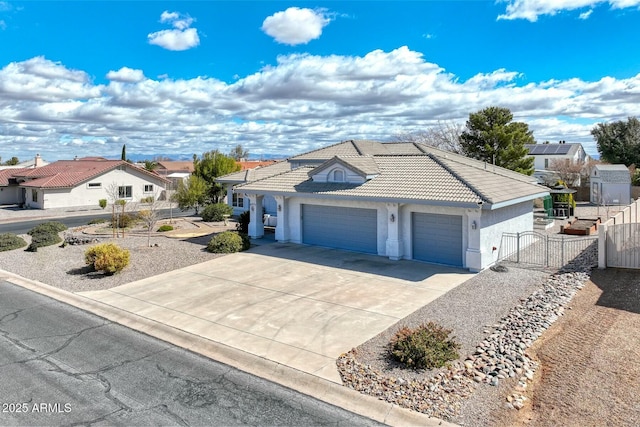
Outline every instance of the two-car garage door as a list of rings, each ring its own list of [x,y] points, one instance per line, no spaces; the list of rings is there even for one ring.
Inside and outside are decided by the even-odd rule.
[[[303,204],[302,209],[302,243],[377,254],[377,210],[370,209]]]
[[[368,253],[377,253],[377,209],[371,209],[303,204],[302,209],[302,242],[308,244],[336,248]],[[434,263],[463,267],[462,232],[462,217],[454,215],[431,214],[412,212],[411,217],[411,226],[413,259]]]
[[[420,213],[414,212],[412,215],[412,237],[413,259],[454,266],[463,266],[462,235],[462,216]]]

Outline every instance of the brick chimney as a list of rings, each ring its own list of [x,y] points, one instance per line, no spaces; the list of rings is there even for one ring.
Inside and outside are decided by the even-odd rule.
[[[36,168],[42,166],[42,159],[40,155],[41,154],[36,154],[34,161],[34,168]]]

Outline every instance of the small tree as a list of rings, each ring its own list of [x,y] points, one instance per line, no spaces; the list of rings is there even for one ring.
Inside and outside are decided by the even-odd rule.
[[[12,157],[10,158],[12,159],[7,160],[4,164],[8,166],[13,166],[18,164],[19,162],[19,161],[18,157],[14,157],[16,156]]]
[[[226,193],[223,186],[215,182],[215,178],[240,170],[240,166],[233,157],[225,155],[217,150],[206,152],[199,158],[194,155],[194,171],[193,175],[200,177],[205,182],[207,187],[206,198],[206,202],[213,203],[217,203],[223,198]]]
[[[558,178],[565,183],[567,187],[575,187],[576,183],[580,181],[585,164],[584,162],[574,162],[567,159],[566,160],[556,159],[558,160],[553,160],[549,166],[548,170],[555,172]]]
[[[233,158],[233,159],[237,161],[241,161],[243,159],[247,159],[249,156],[249,151],[243,148],[242,145],[238,144],[230,151],[229,156]]]
[[[147,245],[150,246],[150,239],[151,233],[156,224],[159,219],[159,204],[157,194],[156,192],[152,197],[152,201],[147,205],[146,209],[140,210],[138,213],[138,217],[142,222],[147,229]]]
[[[182,180],[178,182],[178,188],[173,196],[178,205],[181,210],[185,210],[195,208],[197,216],[199,206],[205,202],[207,191],[207,183],[201,178],[192,174],[186,181]]]
[[[442,150],[453,152],[459,154],[463,154],[460,142],[460,136],[465,128],[462,124],[452,121],[439,121],[436,125],[421,131],[399,134],[394,137],[397,141],[422,143]]]
[[[618,121],[610,123],[599,123],[590,131],[597,143],[597,148],[602,161],[614,164],[623,164],[628,167],[633,164],[640,165],[640,120],[635,117],[630,117],[625,121]]]

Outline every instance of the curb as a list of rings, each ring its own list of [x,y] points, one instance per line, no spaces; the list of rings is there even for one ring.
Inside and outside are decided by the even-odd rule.
[[[276,362],[228,346],[152,320],[136,314],[122,310],[101,302],[39,282],[30,280],[0,269],[0,278],[21,287],[38,293],[83,310],[145,334],[278,384],[357,414],[391,426],[455,427],[457,425],[382,401],[374,397],[362,394],[354,390]]]

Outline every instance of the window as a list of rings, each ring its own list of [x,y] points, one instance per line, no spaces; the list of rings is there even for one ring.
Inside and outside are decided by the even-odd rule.
[[[32,201],[37,203],[38,201],[38,194],[37,190],[33,189],[32,190]]]
[[[132,198],[132,186],[119,186],[118,189],[118,197],[122,199],[127,198]]]
[[[233,194],[232,192],[232,206],[237,207],[244,207],[244,199],[242,196],[242,194],[239,194],[234,192]]]
[[[148,185],[144,185],[144,192],[147,193],[152,193],[154,191],[153,186],[154,185],[146,184]]]
[[[88,188],[93,189],[97,188],[101,188],[101,183],[88,183],[87,186]]]
[[[549,165],[549,159],[544,159],[544,168],[547,169]]]
[[[344,182],[344,171],[339,169],[337,169],[332,172],[331,177],[332,178],[331,181],[336,182]]]

